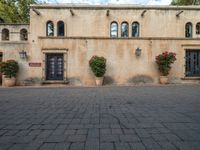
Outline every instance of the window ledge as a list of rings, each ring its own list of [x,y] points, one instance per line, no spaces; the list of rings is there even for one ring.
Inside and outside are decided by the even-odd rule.
[[[183,80],[200,80],[200,77],[182,77],[184,78],[180,78]]]

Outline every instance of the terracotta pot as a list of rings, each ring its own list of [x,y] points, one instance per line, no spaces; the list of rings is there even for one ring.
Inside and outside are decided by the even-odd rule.
[[[104,77],[95,77],[96,84],[97,86],[101,86],[103,83],[103,81]]]
[[[4,78],[4,86],[9,87],[15,86],[16,82],[16,78],[14,77],[10,78]]]
[[[159,79],[161,84],[168,84],[168,76],[160,76]]]

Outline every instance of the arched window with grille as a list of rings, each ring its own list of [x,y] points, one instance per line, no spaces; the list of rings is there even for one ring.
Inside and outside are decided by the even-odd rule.
[[[59,21],[57,24],[57,36],[65,36],[65,26],[63,21]]]
[[[118,37],[118,26],[117,22],[113,21],[110,26],[110,36],[113,37]]]
[[[196,25],[196,33],[197,37],[200,37],[200,23],[199,21]]]
[[[25,29],[21,29],[20,32],[20,40],[23,41],[27,41],[28,39],[28,31]]]
[[[122,22],[121,27],[121,37],[128,37],[129,36],[129,32],[128,34],[129,30],[128,29],[129,27],[127,22]]]
[[[140,35],[139,36],[140,32],[139,34],[140,28],[140,26],[138,22],[133,22],[132,25],[132,37],[139,37]]]
[[[192,38],[192,24],[193,23],[190,22],[186,23],[185,28],[185,37],[188,38]]]
[[[5,28],[5,29],[2,30],[2,40],[4,41],[8,41],[10,37],[9,36],[9,30]]]
[[[54,25],[52,21],[48,21],[46,24],[46,35],[49,36],[54,36]]]

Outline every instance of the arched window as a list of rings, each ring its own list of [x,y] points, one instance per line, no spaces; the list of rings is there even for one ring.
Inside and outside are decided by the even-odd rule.
[[[132,37],[139,37],[139,34],[140,26],[138,22],[133,22],[132,25]]]
[[[20,32],[20,40],[25,41],[29,40],[28,39],[28,33],[26,29],[21,29]]]
[[[46,35],[49,36],[54,36],[54,25],[52,21],[48,21],[46,24]]]
[[[190,38],[192,38],[192,24],[193,23],[190,22],[186,23],[185,28],[185,37]]]
[[[121,37],[128,37],[129,34],[128,33],[129,29],[128,31],[129,26],[128,28],[128,23],[127,22],[123,22],[121,25]]]
[[[113,37],[118,37],[118,26],[117,22],[112,22],[110,26],[110,36]]]
[[[7,40],[8,42],[9,38],[9,30],[7,29],[3,29],[2,32],[2,40],[6,41]]]
[[[64,36],[65,34],[65,26],[63,21],[59,21],[57,24],[57,36]]]
[[[196,34],[199,35],[200,35],[200,22],[196,24]]]

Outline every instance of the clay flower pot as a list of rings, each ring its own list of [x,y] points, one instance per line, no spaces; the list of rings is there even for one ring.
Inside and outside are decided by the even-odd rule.
[[[16,82],[16,78],[14,77],[10,78],[4,78],[4,86],[9,87],[15,86]]]
[[[168,84],[168,76],[160,76],[159,79],[160,83],[163,84]]]
[[[95,81],[97,86],[99,86],[103,85],[103,81],[104,77],[95,77]]]

